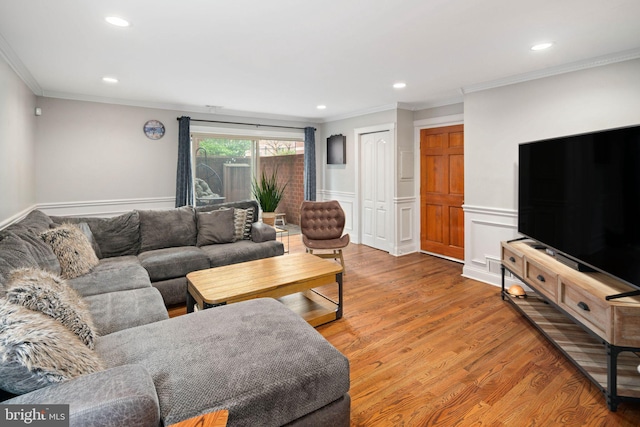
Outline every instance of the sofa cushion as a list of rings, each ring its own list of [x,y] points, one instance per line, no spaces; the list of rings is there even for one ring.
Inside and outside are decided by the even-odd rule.
[[[179,304],[184,304],[186,301],[187,285],[187,281],[186,277],[178,277],[178,278],[156,281],[152,282],[152,286],[157,289],[161,293],[165,306],[169,306]]]
[[[99,339],[95,348],[109,367],[137,363],[143,364],[149,372],[156,386],[164,425],[169,425],[196,415],[219,409],[228,409],[235,425],[255,426],[260,425],[283,425],[341,398],[349,389],[349,361],[303,319],[273,299],[256,299],[203,311],[114,333]]]
[[[94,347],[95,334],[92,319],[85,301],[60,277],[49,272],[34,268],[24,268],[12,271],[6,286],[6,299],[11,302],[25,307],[31,310],[40,312],[58,321],[76,335],[90,348]]]
[[[85,274],[98,264],[99,261],[89,241],[85,235],[75,224],[64,224],[59,227],[42,232],[41,236],[45,242],[50,245],[58,259],[61,269],[61,276],[64,278],[73,278]]]
[[[140,249],[140,223],[138,213],[133,211],[114,217],[106,218],[84,217],[62,217],[52,216],[51,218],[55,223],[60,224],[64,222],[77,223],[86,223],[88,224],[99,247],[101,255],[105,258],[129,255],[137,255]]]
[[[76,426],[109,427],[115,426],[156,427],[161,426],[157,395],[152,379],[144,367],[138,364],[133,364],[110,369],[79,377],[67,382],[53,385],[7,400],[3,404],[35,405],[45,402],[63,402],[69,404],[69,420],[67,425]],[[33,427],[39,423],[33,423]],[[45,423],[40,423],[42,427]]]
[[[8,279],[10,272],[17,268],[26,267],[38,267],[38,263],[33,256],[27,243],[20,238],[14,232],[2,231],[0,234],[0,284],[4,284]],[[0,293],[4,294],[4,288],[0,286]]]
[[[115,292],[90,296],[85,299],[93,318],[96,332],[102,336],[121,330],[162,320],[168,319],[168,314],[160,292],[154,287]]]
[[[140,251],[143,252],[156,249],[184,246],[195,246],[196,242],[197,231],[195,213],[192,207],[188,206],[166,210],[143,210],[137,211],[140,218]]]
[[[54,319],[41,313],[32,311],[24,307],[3,300],[0,304],[0,361],[0,388],[15,394],[23,394],[53,384],[63,382],[81,375],[99,371],[104,369],[102,362],[95,352],[81,342],[78,337]]]
[[[197,212],[197,247],[214,244],[230,243],[235,240],[234,209],[223,209],[207,212]]]
[[[184,246],[182,247],[177,247],[153,250],[141,253],[138,257],[142,266],[146,269],[152,282],[180,277],[186,276],[188,272],[205,269],[210,267],[209,259],[205,253],[195,246]]]
[[[24,218],[18,222],[6,228],[7,231],[16,231],[20,229],[25,230],[30,230],[37,234],[50,228],[53,221],[50,217],[41,211],[37,210],[33,210]]]
[[[67,280],[68,285],[76,290],[82,297],[110,292],[150,287],[151,283],[147,272],[140,264],[137,257],[133,256],[121,256],[123,257],[108,258],[102,259],[94,269],[85,275],[72,279]]]
[[[39,267],[43,269],[59,275],[61,272],[60,264],[57,257],[53,251],[50,245],[45,242],[40,236],[40,232],[33,229],[24,229],[20,230],[16,230],[15,235],[19,237],[26,243],[29,250]]]
[[[246,240],[241,240],[232,244],[224,245],[214,245],[204,246],[200,248],[209,259],[211,267],[215,267],[249,261],[275,256],[284,255],[284,245],[280,242],[276,240],[259,243]]]

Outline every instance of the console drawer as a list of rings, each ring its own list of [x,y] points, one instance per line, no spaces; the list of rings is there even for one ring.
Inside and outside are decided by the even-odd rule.
[[[529,282],[535,289],[548,297],[553,301],[557,301],[557,296],[558,278],[557,274],[534,262],[527,260],[526,266],[525,281]]]
[[[524,265],[524,259],[523,255],[518,254],[514,251],[509,248],[505,247],[503,243],[502,250],[502,264],[515,274],[521,278],[523,277]]]
[[[558,301],[559,306],[600,336],[610,342],[612,341],[611,332],[611,305],[605,300],[589,293],[579,286],[565,278],[560,277],[560,291]]]

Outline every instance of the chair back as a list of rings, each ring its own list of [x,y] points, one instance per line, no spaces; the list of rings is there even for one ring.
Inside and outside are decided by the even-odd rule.
[[[314,240],[322,240],[337,239],[341,237],[345,226],[345,214],[339,203],[334,200],[321,202],[309,201],[304,201],[301,206],[300,215],[300,221],[301,233],[309,239]]]

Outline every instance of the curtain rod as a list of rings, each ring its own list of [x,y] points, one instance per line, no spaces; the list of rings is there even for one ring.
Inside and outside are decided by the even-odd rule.
[[[243,125],[261,127],[266,127],[281,128],[292,129],[303,130],[307,128],[301,127],[297,127],[277,125],[260,124],[254,123],[231,122],[225,121],[208,120],[200,119],[191,119],[191,121],[200,122],[217,123],[226,124]],[[179,116],[176,120],[180,120]],[[317,128],[313,128],[315,132]]]

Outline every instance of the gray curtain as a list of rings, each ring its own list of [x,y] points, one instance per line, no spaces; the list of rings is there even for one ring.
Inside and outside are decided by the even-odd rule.
[[[304,149],[304,199],[310,201],[316,201],[316,171],[315,128],[311,127],[306,127],[304,130],[305,134]]]
[[[176,191],[176,199],[175,208],[193,204],[193,186],[190,135],[190,117],[186,116],[179,117],[178,159],[177,166]]]

